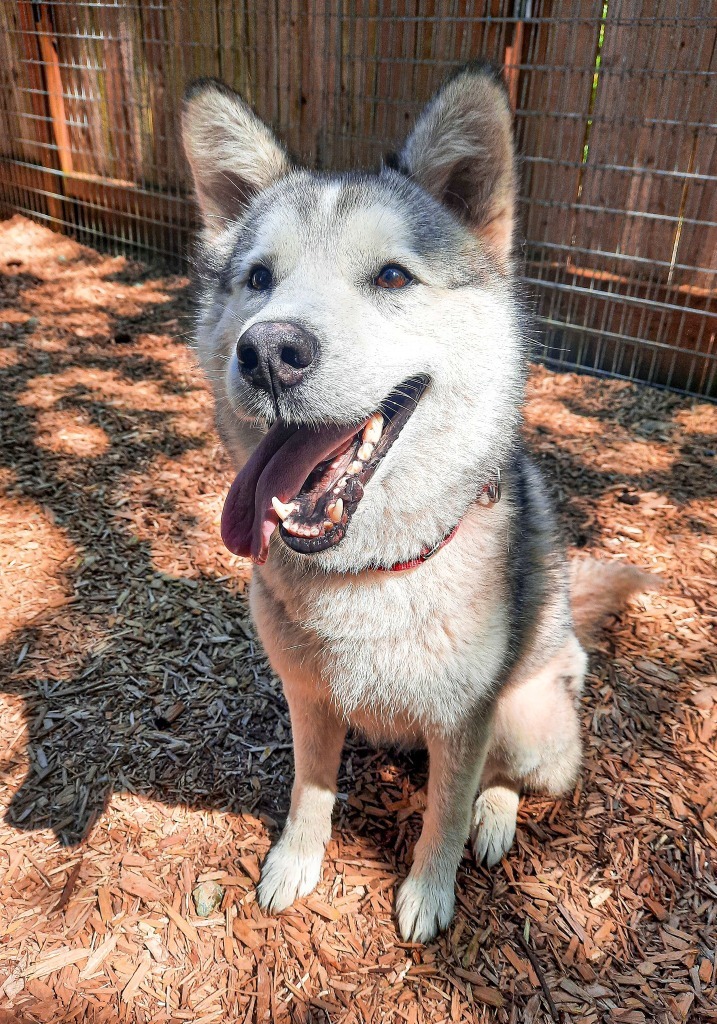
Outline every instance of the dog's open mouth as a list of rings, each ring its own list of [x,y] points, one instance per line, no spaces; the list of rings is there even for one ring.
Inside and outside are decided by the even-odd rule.
[[[266,560],[271,535],[280,522],[280,535],[285,544],[297,552],[309,554],[329,548],[342,540],[367,484],[413,412],[428,383],[424,376],[409,379],[387,396],[377,411],[359,425],[296,426],[276,420],[231,486],[224,506],[221,528],[223,541],[232,552],[262,563]]]

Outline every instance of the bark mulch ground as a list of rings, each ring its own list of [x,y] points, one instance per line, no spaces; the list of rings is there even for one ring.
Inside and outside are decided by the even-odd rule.
[[[714,648],[717,408],[645,388],[534,369],[526,431],[553,489],[571,548],[609,559],[624,559],[664,578],[663,590],[639,599],[596,644],[584,702],[585,765],[579,785],[564,800],[525,799],[515,846],[492,872],[476,868],[467,851],[458,878],[458,912],[450,931],[428,947],[401,945],[392,920],[393,895],[419,831],[424,758],[349,744],[343,763],[336,826],[318,891],[276,919],[260,913],[253,893],[261,860],[286,810],[291,777],[290,728],[282,694],[256,643],[243,598],[248,567],[222,549],[217,520],[231,474],[211,427],[209,397],[186,343],[191,307],[185,280],[118,258],[105,257],[19,217],[0,224],[0,581],[0,749],[4,818],[0,826],[0,1020],[26,1022],[300,1021],[341,1022],[668,1022],[717,1020],[715,953],[717,942],[717,685]],[[222,901],[205,917],[198,916],[192,892],[202,880],[220,883]]]

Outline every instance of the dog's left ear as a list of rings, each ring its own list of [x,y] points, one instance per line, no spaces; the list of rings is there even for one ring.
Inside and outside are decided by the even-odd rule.
[[[515,211],[515,161],[511,112],[508,95],[499,70],[490,64],[467,65],[445,84],[424,109],[398,157],[398,169],[411,177],[463,221],[483,242],[488,252],[501,267],[507,268],[510,261]]]

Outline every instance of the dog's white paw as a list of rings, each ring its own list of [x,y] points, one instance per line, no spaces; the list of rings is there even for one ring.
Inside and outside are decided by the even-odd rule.
[[[437,881],[436,877],[424,871],[423,875],[409,875],[399,888],[396,900],[396,909],[399,931],[403,940],[407,942],[428,942],[449,925],[453,917],[455,902],[454,884],[452,879],[449,887]]]
[[[477,862],[492,867],[498,863],[511,847],[515,836],[519,796],[514,790],[500,786],[492,786],[483,791],[475,800],[472,833],[472,845]]]
[[[257,887],[257,897],[259,905],[269,913],[277,913],[291,905],[296,899],[307,895],[316,887],[320,880],[324,853],[323,845],[315,852],[310,853],[290,843],[283,843],[280,839],[270,850],[264,862],[259,883]]]

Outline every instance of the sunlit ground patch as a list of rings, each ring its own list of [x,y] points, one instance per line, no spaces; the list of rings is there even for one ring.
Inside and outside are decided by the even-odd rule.
[[[0,369],[7,369],[17,365],[20,361],[19,353],[15,349],[2,347],[0,350]]]
[[[36,443],[39,447],[54,453],[79,458],[94,458],[104,454],[109,446],[109,438],[102,428],[91,423],[88,416],[81,411],[72,411],[49,410],[38,414],[35,425],[36,433]]]
[[[600,470],[615,473],[638,477],[649,475],[655,472],[667,472],[675,465],[675,455],[674,448],[654,441],[650,442],[628,440],[612,439],[609,449],[597,451],[594,463]]]
[[[695,434],[706,435],[710,440],[713,449],[717,449],[717,406],[702,402],[697,402],[689,407],[677,410],[673,420],[680,425],[686,434]]]
[[[0,493],[0,642],[4,642],[11,634],[40,620],[48,610],[61,607],[68,601],[70,594],[66,576],[67,569],[76,555],[76,549],[68,540],[63,530],[56,526],[46,512],[37,503],[24,499],[16,499]]]
[[[179,392],[169,389],[160,381],[147,379],[131,380],[123,376],[121,372],[94,367],[73,367],[55,374],[41,374],[31,379],[18,399],[18,404],[29,407],[48,409],[68,395],[79,400],[83,398],[117,408],[139,412],[162,412],[168,414],[194,414],[207,405],[204,392]],[[203,423],[209,422],[205,416]]]
[[[599,439],[605,434],[605,424],[599,418],[577,413],[568,408],[559,398],[536,395],[530,402],[525,410],[525,421],[531,426],[549,430],[553,433],[558,433],[567,438],[574,439],[585,437]]]
[[[604,419],[573,411],[558,399],[538,396],[529,402],[525,412],[526,427],[538,433],[540,440],[537,445],[555,446],[585,460],[590,467],[607,473],[640,476],[655,472],[666,472],[673,466],[675,459],[675,446],[658,440],[638,437],[618,423],[607,425]]]
[[[34,266],[50,260],[56,264],[58,260],[69,261],[82,257],[87,260],[89,252],[67,236],[47,230],[45,227],[19,215],[16,215],[0,224],[0,244],[2,251],[11,255],[15,265],[23,269],[25,264],[30,263]]]
[[[112,501],[115,507],[114,517],[118,528],[150,546],[152,565],[157,571],[173,577],[223,577],[229,574],[242,578],[248,577],[248,563],[228,553],[220,539],[219,526],[222,508],[231,473],[227,457],[212,438],[203,447],[191,450],[176,459],[160,455],[143,472],[127,475]]]

